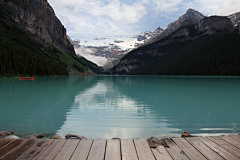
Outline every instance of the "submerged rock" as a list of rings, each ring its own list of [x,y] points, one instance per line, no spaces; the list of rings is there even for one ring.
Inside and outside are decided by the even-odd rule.
[[[181,137],[193,137],[189,132],[185,131],[183,132],[182,133]]]
[[[74,139],[85,140],[88,139],[84,136],[75,135],[71,134],[67,134],[65,137],[65,139]]]
[[[61,136],[57,135],[53,135],[50,139],[63,139]]]
[[[4,138],[5,139],[20,139],[18,136],[14,135],[9,135]]]
[[[4,138],[10,135],[13,135],[15,133],[13,131],[11,132],[4,131],[0,131],[0,138]]]

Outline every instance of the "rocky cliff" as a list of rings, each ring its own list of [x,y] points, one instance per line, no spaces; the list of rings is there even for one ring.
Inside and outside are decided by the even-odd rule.
[[[233,26],[237,29],[239,29],[240,21],[240,12],[239,12],[232,14],[228,16],[231,20],[233,24]]]
[[[180,42],[192,41],[198,38],[205,36],[210,35],[216,32],[223,31],[233,31],[234,29],[233,25],[230,19],[226,17],[214,16],[210,16],[212,17],[207,17],[202,19],[196,23],[191,25],[178,25],[181,27],[175,31],[174,31],[169,35],[155,42],[145,46],[139,48],[129,53],[119,62],[117,66],[115,66],[112,70],[112,74],[127,74],[134,70],[155,59],[156,58],[168,53],[171,48],[175,48],[173,47],[168,47],[167,45]],[[166,49],[166,48],[170,48],[170,49]],[[158,48],[160,47],[161,49]]]
[[[7,11],[8,11],[15,21],[19,23],[22,28],[28,31],[33,35],[35,35],[35,41],[37,36],[39,38],[45,40],[45,43],[49,43],[53,44],[64,51],[71,55],[76,56],[73,46],[72,46],[67,38],[66,31],[65,27],[62,24],[58,18],[57,18],[53,9],[46,0],[0,0],[1,8]]]

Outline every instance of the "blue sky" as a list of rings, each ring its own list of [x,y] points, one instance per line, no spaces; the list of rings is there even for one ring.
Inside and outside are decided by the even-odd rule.
[[[176,20],[190,8],[197,10],[206,16],[211,15],[221,15],[225,16],[240,11],[240,0],[48,0],[48,1],[54,9],[56,14],[66,28],[69,36],[73,39],[80,39],[80,37],[99,37],[127,35],[138,35],[144,31],[154,31],[159,26],[166,28],[168,24]]]

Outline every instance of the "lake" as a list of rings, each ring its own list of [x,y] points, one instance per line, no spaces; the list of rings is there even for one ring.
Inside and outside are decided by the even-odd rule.
[[[198,136],[203,135],[240,134],[240,77],[208,77],[154,76],[64,76],[62,77],[41,77],[30,80],[20,80],[16,78],[9,79],[5,78],[0,79],[0,131],[14,131],[17,136],[24,137],[30,134],[41,133],[50,138],[53,134],[58,134],[63,137],[67,134],[75,134],[85,136],[89,139],[111,138],[115,137],[124,138],[148,138],[152,136],[161,138],[165,136],[172,137],[172,136],[179,137],[183,131],[187,131],[192,134]]]

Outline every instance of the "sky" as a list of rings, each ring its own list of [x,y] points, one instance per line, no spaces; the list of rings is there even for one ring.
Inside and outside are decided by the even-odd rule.
[[[94,37],[139,35],[144,31],[153,31],[159,26],[166,28],[168,24],[176,20],[190,8],[197,10],[206,16],[213,15],[219,15],[226,16],[236,12],[240,12],[240,0],[48,0],[48,1],[55,11],[56,15],[61,21],[67,30],[67,34],[74,40],[76,39],[81,40]]]

